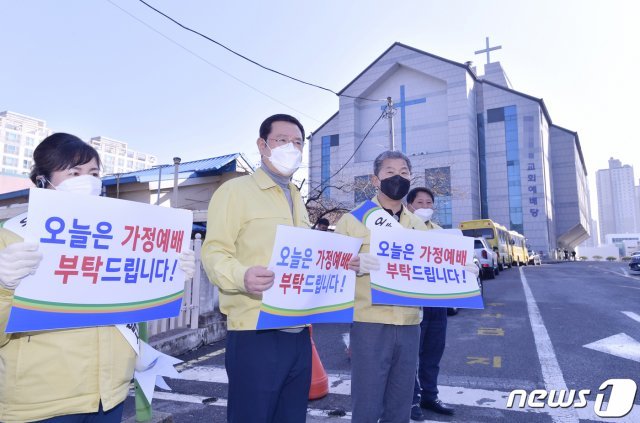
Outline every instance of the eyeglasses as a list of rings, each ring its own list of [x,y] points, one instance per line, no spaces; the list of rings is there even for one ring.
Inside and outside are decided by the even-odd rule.
[[[268,139],[268,141],[271,141],[275,143],[278,147],[286,145],[287,143],[291,143],[295,146],[301,148],[305,147],[304,146],[304,142],[303,140],[298,138],[292,139],[278,138],[280,139]]]

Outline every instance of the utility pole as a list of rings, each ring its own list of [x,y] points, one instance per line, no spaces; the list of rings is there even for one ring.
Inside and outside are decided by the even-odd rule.
[[[393,102],[391,97],[387,97],[387,107],[384,113],[386,118],[388,119],[389,127],[389,147],[391,151],[395,151],[394,125],[393,118],[395,114],[395,110],[393,106]]]
[[[173,158],[174,164],[174,176],[173,197],[171,207],[173,208],[177,208],[178,206],[178,184],[179,166],[181,162],[181,158],[179,157],[175,157]]]
[[[162,172],[162,165],[161,165],[159,166],[158,167],[158,177],[157,196],[156,205],[160,205],[161,192]]]

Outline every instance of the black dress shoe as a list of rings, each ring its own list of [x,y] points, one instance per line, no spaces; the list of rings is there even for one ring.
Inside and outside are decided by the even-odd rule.
[[[420,407],[429,410],[433,411],[440,414],[447,415],[453,415],[455,410],[455,409],[451,407],[446,405],[439,399],[428,401],[430,400],[424,400],[420,402]]]
[[[425,418],[419,405],[416,404],[411,407],[411,420],[416,421],[423,421],[426,419]]]

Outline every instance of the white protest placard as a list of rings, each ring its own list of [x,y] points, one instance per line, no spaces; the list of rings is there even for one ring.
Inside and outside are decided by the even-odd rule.
[[[352,322],[355,291],[355,272],[348,269],[349,260],[358,254],[362,240],[328,232],[279,225],[277,231],[269,269],[275,272],[275,281],[273,286],[263,293],[261,310],[258,318],[257,329],[287,327],[312,323],[321,323]]]
[[[482,296],[475,275],[464,270],[465,263],[472,263],[474,242],[472,238],[457,235],[441,230],[422,231],[400,228],[373,228],[371,234],[370,253],[378,257],[380,264],[379,270],[371,272],[372,303],[408,306],[483,308]]]
[[[178,267],[178,257],[183,248],[189,248],[192,220],[191,211],[166,208],[129,201],[34,188],[30,190],[27,224],[24,233],[24,239],[39,242],[44,257],[35,274],[24,278],[16,290],[6,332],[17,332],[121,324],[172,317],[179,314],[184,287],[184,274]]]

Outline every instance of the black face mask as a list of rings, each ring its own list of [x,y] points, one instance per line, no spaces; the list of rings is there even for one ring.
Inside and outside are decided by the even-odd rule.
[[[380,190],[388,197],[394,200],[399,200],[406,196],[409,190],[410,186],[410,181],[400,175],[397,175],[381,180],[381,186]]]

